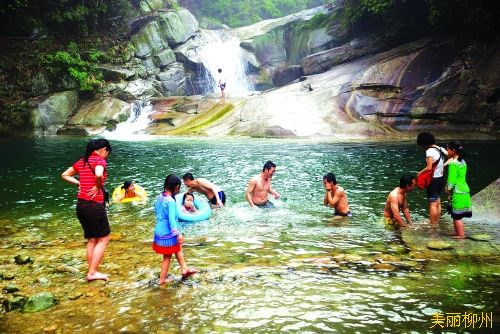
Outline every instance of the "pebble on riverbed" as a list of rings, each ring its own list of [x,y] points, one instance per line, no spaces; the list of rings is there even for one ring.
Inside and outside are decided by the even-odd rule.
[[[16,264],[21,265],[22,265],[34,262],[34,261],[30,256],[23,254],[18,254],[14,259]]]

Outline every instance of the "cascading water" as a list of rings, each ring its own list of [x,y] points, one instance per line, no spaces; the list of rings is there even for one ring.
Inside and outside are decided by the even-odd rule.
[[[150,122],[149,116],[154,112],[153,107],[150,101],[135,101],[131,106],[131,116],[124,122],[119,123],[114,131],[104,131],[103,136],[109,139],[120,140],[131,140],[132,137],[135,140],[144,140],[151,139],[151,136],[145,133],[145,130]]]
[[[218,77],[218,68],[222,69],[223,76],[226,80],[226,91],[233,95],[246,94],[254,90],[252,83],[248,80],[247,73],[247,62],[244,58],[243,54],[243,50],[240,46],[240,41],[235,37],[223,31],[209,30],[203,32],[210,42],[200,47],[196,54],[208,72],[204,74],[206,84],[210,86],[213,93],[218,93],[219,89],[216,81]]]

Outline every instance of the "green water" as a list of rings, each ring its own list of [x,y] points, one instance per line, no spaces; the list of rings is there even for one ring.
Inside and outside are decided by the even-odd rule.
[[[399,232],[380,224],[380,219],[387,194],[396,186],[402,172],[418,172],[423,167],[424,151],[412,143],[341,144],[280,140],[235,139],[229,140],[168,139],[134,142],[112,141],[113,153],[109,159],[107,187],[111,189],[127,179],[133,179],[151,194],[144,205],[112,205],[108,212],[114,237],[106,252],[101,271],[110,275],[110,282],[85,283],[86,260],[81,228],[74,212],[76,188],[60,181],[60,174],[83,154],[86,139],[58,139],[1,141],[0,194],[0,273],[15,275],[12,281],[0,280],[2,287],[14,283],[25,296],[45,291],[53,293],[60,303],[44,312],[30,314],[16,311],[0,314],[0,333],[39,333],[53,325],[59,333],[175,333],[234,332],[251,333],[288,332],[301,333],[334,332],[342,333],[429,332],[434,312],[494,312],[493,327],[498,326],[499,270],[498,252],[487,256],[455,256],[451,253],[423,253],[410,249]],[[182,174],[188,171],[207,178],[223,188],[228,198],[227,207],[214,213],[210,221],[182,226],[187,242],[184,251],[188,264],[197,268],[200,274],[182,283],[177,263],[169,271],[177,278],[174,284],[161,289],[156,285],[161,258],[150,249],[154,225],[153,201],[168,173]],[[470,186],[475,193],[498,177],[500,158],[495,155],[499,142],[467,142]],[[244,197],[247,180],[260,172],[266,159],[278,165],[272,185],[282,196],[275,211],[251,210]],[[330,171],[336,172],[339,184],[347,190],[353,218],[333,222],[331,210],[321,205],[323,196],[322,175]],[[411,229],[421,234],[438,233],[441,237],[453,230],[450,220],[444,217],[438,231],[429,231],[425,222],[427,210],[423,191],[415,191],[408,196],[414,224]],[[12,261],[16,254],[28,254],[35,260],[32,265],[18,266]],[[480,220],[466,220],[466,231],[486,229]],[[390,263],[390,270],[378,267],[379,262]],[[61,270],[64,266],[78,269],[77,273]],[[2,292],[0,299],[8,299],[12,295]]]

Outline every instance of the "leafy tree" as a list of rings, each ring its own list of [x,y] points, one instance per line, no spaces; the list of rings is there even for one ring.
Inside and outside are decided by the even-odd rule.
[[[79,91],[90,92],[96,92],[102,84],[102,74],[93,64],[103,57],[103,52],[92,52],[88,54],[89,61],[82,59],[78,46],[73,42],[68,45],[67,51],[58,51],[52,54],[46,55],[42,57],[42,62],[45,66],[46,69],[52,76],[57,77],[61,75],[68,74],[79,83]]]
[[[331,0],[180,0],[181,4],[190,10],[198,17],[207,17],[234,27],[249,25],[262,20],[280,17],[284,16],[309,8],[331,2]]]
[[[84,0],[80,1],[60,0],[3,0],[0,4],[0,15],[2,15],[2,20],[0,20],[0,35],[7,36],[28,36],[32,34],[34,30],[45,31],[52,35],[77,36],[83,36],[113,27],[115,18],[125,16],[130,12],[131,6],[129,0]]]

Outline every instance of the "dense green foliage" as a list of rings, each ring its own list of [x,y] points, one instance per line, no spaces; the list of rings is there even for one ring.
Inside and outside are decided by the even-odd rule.
[[[0,14],[3,18],[0,21],[0,34],[4,36],[29,36],[33,34],[42,34],[46,32],[50,35],[85,36],[102,30],[111,28],[114,24],[116,19],[125,15],[131,10],[131,3],[127,0],[84,0],[80,1],[62,0],[3,0],[0,3]]]
[[[53,77],[59,77],[62,75],[69,74],[71,78],[77,81],[79,90],[82,91],[92,92],[98,90],[102,83],[102,73],[96,69],[95,63],[98,63],[100,59],[107,59],[104,53],[97,51],[89,52],[86,56],[87,59],[83,59],[78,47],[75,43],[70,43],[67,48],[67,51],[58,51],[52,54],[49,54],[42,57],[42,62],[46,71]]]
[[[392,37],[398,40],[409,39],[440,31],[458,32],[463,31],[477,33],[491,33],[498,29],[499,2],[492,2],[469,0],[344,0],[344,9],[341,14],[340,19],[344,25],[349,27],[355,32],[362,32],[371,31],[382,32],[387,37]]]
[[[228,25],[232,27],[238,27],[252,24],[262,20],[280,17],[284,16],[309,8],[331,2],[328,0],[181,0],[180,3],[194,13],[198,18],[205,17]]]

